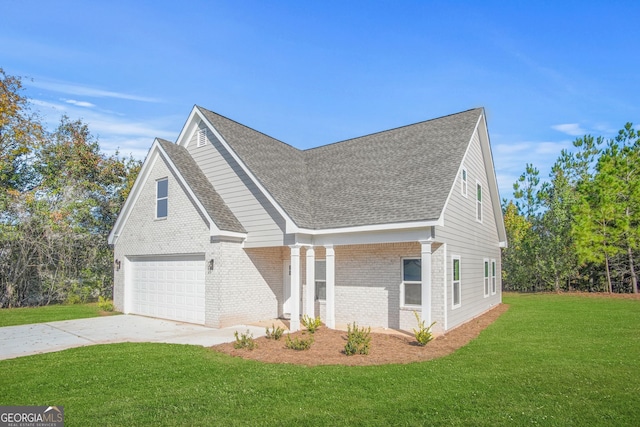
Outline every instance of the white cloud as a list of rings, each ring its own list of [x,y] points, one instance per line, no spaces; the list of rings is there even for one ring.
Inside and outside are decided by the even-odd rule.
[[[64,101],[69,104],[75,105],[80,107],[91,108],[95,107],[95,105],[89,102],[83,101],[79,101],[71,99],[61,99]]]
[[[579,124],[575,123],[571,123],[567,124],[561,124],[550,126],[555,130],[565,133],[572,136],[581,136],[587,133],[584,129],[581,128]]]
[[[51,80],[42,79],[38,80],[35,80],[24,85],[32,86],[47,90],[70,95],[94,97],[99,98],[113,98],[136,101],[154,103],[162,102],[159,99],[111,91],[94,88],[79,84],[53,81]]]

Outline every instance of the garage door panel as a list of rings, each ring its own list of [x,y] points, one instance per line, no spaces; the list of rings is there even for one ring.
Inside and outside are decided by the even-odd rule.
[[[132,313],[174,320],[204,324],[205,263],[204,256],[189,256],[191,257],[140,258],[132,260],[133,272]]]

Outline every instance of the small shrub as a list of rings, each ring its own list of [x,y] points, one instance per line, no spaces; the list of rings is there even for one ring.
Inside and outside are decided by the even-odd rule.
[[[104,296],[99,296],[98,303],[98,308],[103,311],[110,312],[114,311],[114,306],[113,301],[103,297]]]
[[[248,329],[246,333],[238,334],[238,331],[235,331],[234,334],[236,340],[234,344],[234,349],[245,349],[252,350],[258,346],[249,330]]]
[[[308,350],[314,342],[313,336],[311,334],[308,338],[296,337],[292,340],[290,337],[290,334],[288,334],[286,340],[286,345],[285,343],[286,348],[300,351],[301,350]]]
[[[370,327],[366,328],[358,328],[357,324],[354,321],[353,326],[348,325],[347,342],[344,349],[346,355],[362,354],[366,356],[369,352],[371,338],[370,335]]]
[[[266,338],[269,339],[279,340],[283,334],[284,333],[284,329],[279,326],[277,328],[273,323],[271,331],[267,326],[266,331]]]
[[[306,315],[304,315],[301,321],[303,326],[312,334],[317,330],[319,329],[321,325],[321,321],[320,317],[311,318],[310,316]]]
[[[433,339],[433,335],[431,329],[436,322],[434,322],[428,327],[426,327],[425,321],[420,319],[418,313],[414,310],[414,314],[418,323],[418,328],[413,330],[416,340],[420,346],[424,346],[429,343]]]

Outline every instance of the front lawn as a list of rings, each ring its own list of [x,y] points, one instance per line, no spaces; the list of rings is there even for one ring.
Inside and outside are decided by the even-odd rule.
[[[636,402],[640,392],[640,370],[637,365],[640,352],[640,301],[634,300],[557,295],[508,295],[503,299],[512,307],[475,340],[452,355],[432,361],[411,364],[362,367],[328,366],[311,367],[259,363],[222,355],[201,347],[159,344],[118,344],[86,347],[0,362],[0,405],[64,405],[67,426],[106,425],[406,425],[624,425],[640,425],[640,407]]]
[[[104,312],[98,307],[97,303],[89,303],[85,304],[61,305],[53,305],[37,307],[13,308],[8,308],[0,309],[0,327],[56,321],[95,317],[112,314]]]

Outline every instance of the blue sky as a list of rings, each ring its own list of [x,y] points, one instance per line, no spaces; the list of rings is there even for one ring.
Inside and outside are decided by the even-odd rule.
[[[486,109],[495,164],[502,197],[511,197],[511,185],[530,161],[546,175],[562,148],[569,148],[576,137],[586,134],[612,136],[627,122],[640,123],[640,25],[640,1],[565,2],[445,1],[281,1],[53,1],[3,0],[0,18],[0,65],[8,74],[23,76],[27,95],[48,124],[54,127],[63,113],[86,121],[106,152],[119,151],[143,159],[155,136],[175,140],[195,103],[300,148],[313,147],[482,106]]]

